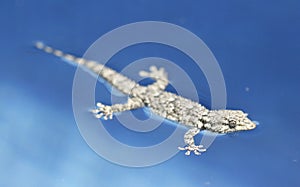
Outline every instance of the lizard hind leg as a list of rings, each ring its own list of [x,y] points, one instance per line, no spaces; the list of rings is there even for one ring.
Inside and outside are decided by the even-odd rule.
[[[185,155],[190,155],[191,152],[193,152],[197,155],[201,155],[201,153],[206,151],[206,150],[203,145],[195,145],[194,140],[194,136],[196,136],[200,131],[200,129],[198,128],[192,128],[187,131],[184,136],[184,141],[186,144],[186,146],[184,147],[178,147],[179,150],[186,150]]]
[[[106,105],[103,104],[99,102],[96,104],[96,108],[91,110],[91,111],[97,119],[98,118],[102,118],[102,116],[104,120],[112,119],[114,113],[121,112],[129,110],[131,110],[145,106],[144,105],[144,103],[138,98],[129,98],[126,104],[115,104],[110,106]]]
[[[160,67],[162,68],[158,68],[155,66],[150,66],[149,71],[150,72],[144,71],[143,70],[139,72],[139,75],[142,77],[148,77],[152,78],[156,80],[161,79],[167,79],[167,74],[164,69],[165,68]]]
[[[149,72],[143,70],[139,72],[139,75],[142,77],[148,77],[153,79],[157,81],[156,82],[148,86],[149,87],[158,89],[163,90],[164,90],[169,83],[167,74],[164,69],[165,68],[158,68],[155,66],[151,66],[150,65]]]
[[[99,119],[103,117],[103,119],[108,120],[108,119],[112,119],[113,117],[113,113],[112,106],[108,106],[103,104],[99,102],[95,105],[97,106],[96,109],[89,110],[94,114],[95,117]]]

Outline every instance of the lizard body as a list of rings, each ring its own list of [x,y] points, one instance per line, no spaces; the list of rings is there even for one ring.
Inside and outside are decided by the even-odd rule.
[[[94,73],[100,76],[113,86],[123,93],[129,96],[128,102],[124,104],[116,104],[109,106],[99,103],[96,104],[96,108],[90,111],[97,117],[95,118],[112,119],[114,113],[136,109],[142,107],[149,107],[153,112],[162,117],[186,126],[190,129],[184,134],[185,147],[179,147],[180,150],[186,150],[186,156],[193,152],[198,155],[207,150],[201,145],[195,145],[194,140],[194,136],[198,134],[201,130],[207,130],[218,133],[228,133],[238,131],[255,129],[256,125],[247,116],[247,114],[240,110],[210,110],[198,103],[165,90],[166,87],[169,83],[167,75],[163,68],[158,68],[152,65],[149,72],[143,71],[139,72],[140,76],[152,78],[155,82],[147,86],[143,86],[110,68],[98,63],[97,62],[76,57],[45,45],[41,42],[37,42],[36,47],[46,52],[65,59],[85,67]]]

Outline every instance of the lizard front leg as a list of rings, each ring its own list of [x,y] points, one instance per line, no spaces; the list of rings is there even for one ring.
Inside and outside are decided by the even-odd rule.
[[[142,77],[148,77],[153,79],[157,81],[156,82],[148,86],[149,87],[153,89],[164,90],[169,83],[167,73],[165,71],[162,67],[158,69],[156,66],[150,66],[149,71],[149,72],[144,71],[140,71],[139,74]]]
[[[206,150],[203,145],[195,145],[194,140],[194,136],[196,136],[200,131],[200,129],[198,128],[192,128],[187,131],[184,136],[184,141],[186,144],[186,146],[184,147],[178,147],[179,150],[186,150],[185,156],[186,155],[190,155],[191,152],[193,152],[197,155],[199,155],[202,153],[200,152],[205,152]]]
[[[102,116],[104,120],[111,119],[112,119],[114,113],[130,110],[142,107],[144,106],[144,103],[138,98],[129,98],[127,103],[123,104],[115,104],[110,106],[102,104],[103,103],[98,102],[96,105],[96,109],[91,110],[91,111],[95,116],[97,118],[101,118]]]

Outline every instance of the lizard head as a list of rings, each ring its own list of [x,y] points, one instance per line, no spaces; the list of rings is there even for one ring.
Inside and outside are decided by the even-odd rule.
[[[209,113],[209,118],[210,120],[208,124],[204,125],[205,128],[213,132],[220,133],[227,133],[239,131],[250,130],[254,129],[256,126],[256,124],[248,118],[248,114],[247,114],[240,110],[214,110]]]

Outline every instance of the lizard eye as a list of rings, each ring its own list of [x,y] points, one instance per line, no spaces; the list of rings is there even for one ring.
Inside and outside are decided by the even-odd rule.
[[[229,123],[229,128],[233,129],[235,126],[236,125],[230,124]]]
[[[234,125],[232,126],[236,125],[236,121],[234,120],[227,120],[229,121],[229,125],[231,126]]]
[[[236,124],[235,126],[235,123],[229,123],[229,128],[235,128]]]

